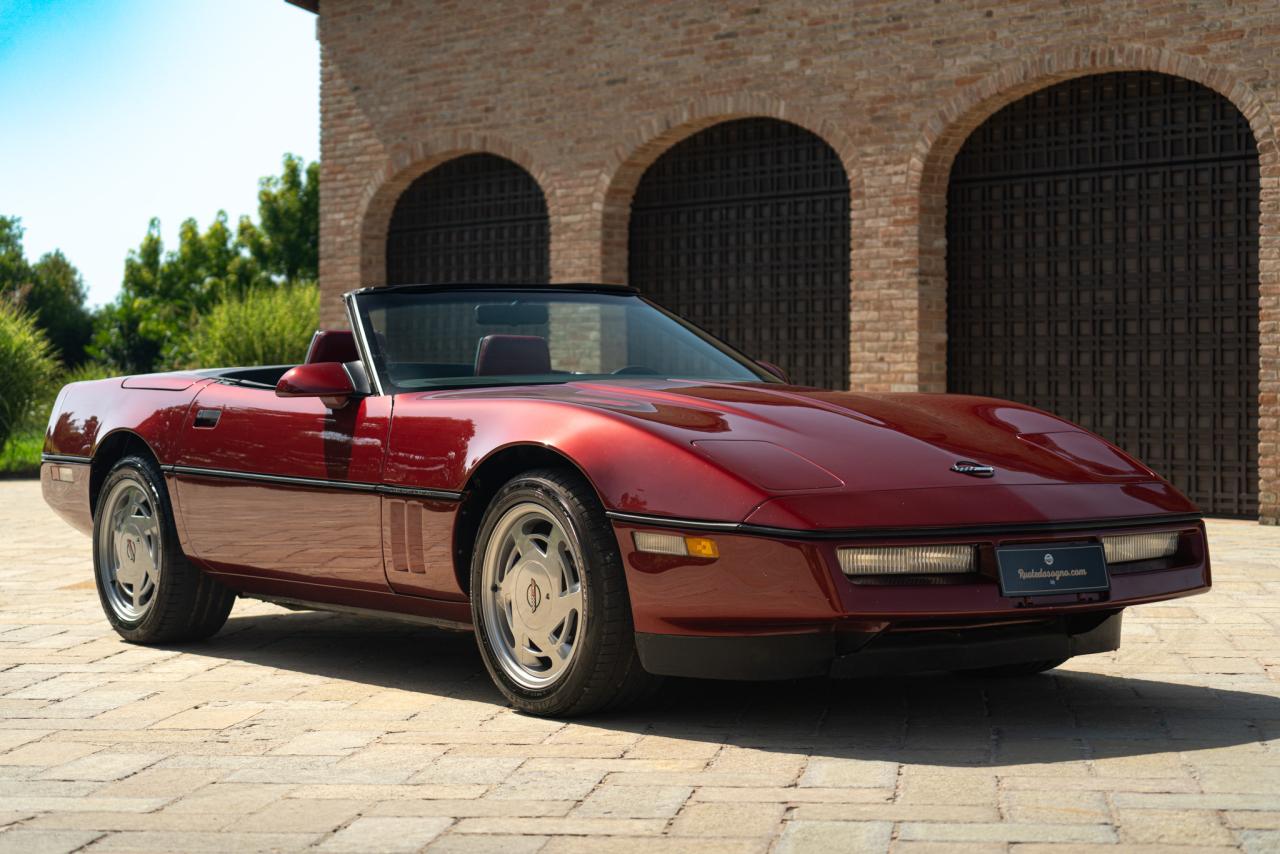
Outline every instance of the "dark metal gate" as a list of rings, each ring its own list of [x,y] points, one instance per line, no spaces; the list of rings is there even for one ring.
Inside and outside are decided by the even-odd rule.
[[[426,283],[543,283],[549,281],[549,223],[545,198],[536,180],[517,164],[492,154],[473,154],[450,160],[421,176],[408,187],[397,201],[388,231],[386,255],[387,284]]]
[[[1258,504],[1258,237],[1259,175],[1256,145],[1247,121],[1227,99],[1198,83],[1145,71],[1082,77],[1035,93],[997,112],[968,139],[953,165],[948,193],[948,373],[950,390],[1008,398],[1045,408],[1106,436],[1166,476],[1210,514],[1256,516]]]
[[[629,281],[648,297],[686,317],[750,355],[782,365],[795,382],[830,388],[847,388],[849,372],[849,183],[837,153],[817,136],[793,124],[770,119],[742,119],[715,125],[673,146],[644,173],[632,203],[629,236]]]

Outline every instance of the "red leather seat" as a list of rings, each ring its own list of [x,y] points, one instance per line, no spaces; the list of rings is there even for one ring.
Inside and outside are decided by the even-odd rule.
[[[352,332],[347,330],[320,330],[315,333],[309,347],[305,361],[307,363],[330,362],[348,362],[360,360]]]
[[[536,336],[490,334],[480,340],[477,350],[475,369],[475,376],[547,374],[551,372],[549,349],[546,339]]]

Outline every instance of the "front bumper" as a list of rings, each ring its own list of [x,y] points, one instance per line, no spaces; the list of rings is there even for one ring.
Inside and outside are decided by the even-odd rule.
[[[643,667],[652,674],[683,677],[749,680],[772,680],[820,676],[841,678],[973,669],[1037,661],[1051,661],[1117,649],[1120,645],[1122,613],[1104,612],[1052,618],[1033,622],[1002,625],[937,627],[909,630],[886,630],[878,633],[824,632],[762,636],[701,636],[637,633],[636,642]]]
[[[767,642],[761,657],[768,659],[771,649],[789,649],[785,658],[810,660],[809,672],[826,672],[815,663],[852,652],[850,638],[883,638],[875,649],[883,648],[883,640],[905,630],[932,631],[953,627],[1024,628],[1046,619],[1079,616],[1090,619],[1134,605],[1196,594],[1209,588],[1211,575],[1203,522],[1187,517],[1011,528],[1000,530],[957,529],[944,532],[901,532],[871,537],[858,532],[851,541],[822,532],[745,533],[739,529],[712,530],[650,524],[613,514],[615,531],[626,570],[635,628],[660,660],[664,636],[700,638],[694,645],[710,651],[742,638]],[[1109,591],[1028,596],[1003,596],[995,567],[998,547],[1096,542],[1104,535],[1176,530],[1180,536],[1179,553],[1166,560],[1112,565]],[[980,571],[959,578],[867,581],[847,578],[838,566],[837,549],[844,544],[891,545],[959,542],[974,544],[980,555]],[[693,534],[714,539],[720,552],[717,560],[639,552],[631,535],[640,530]]]

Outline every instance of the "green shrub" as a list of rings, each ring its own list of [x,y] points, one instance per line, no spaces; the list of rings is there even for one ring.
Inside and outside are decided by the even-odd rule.
[[[38,477],[40,468],[44,441],[43,427],[39,432],[21,432],[11,435],[0,454],[0,477]]]
[[[317,325],[319,306],[319,294],[316,285],[303,284],[250,291],[243,297],[229,299],[216,305],[198,321],[187,342],[187,362],[193,367],[216,367],[294,364],[301,362]]]
[[[117,367],[90,361],[65,371],[58,378],[58,388],[71,383],[104,379],[124,375]]]
[[[50,344],[43,331],[36,326],[32,317],[5,300],[0,300],[0,451],[12,434],[23,429],[37,416],[34,410],[38,403],[46,399],[58,368]]]

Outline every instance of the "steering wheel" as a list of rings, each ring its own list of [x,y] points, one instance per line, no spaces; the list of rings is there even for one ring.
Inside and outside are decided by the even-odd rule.
[[[658,375],[659,372],[648,367],[637,365],[628,365],[613,371],[611,375]]]

